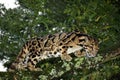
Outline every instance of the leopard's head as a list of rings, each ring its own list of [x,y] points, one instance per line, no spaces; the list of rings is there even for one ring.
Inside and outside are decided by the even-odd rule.
[[[79,46],[80,44],[83,48],[82,47],[82,52],[83,50],[85,54],[84,55],[88,57],[95,57],[97,53],[99,48],[98,45],[98,40],[97,40],[94,38],[88,35],[84,35],[84,36],[79,37]]]

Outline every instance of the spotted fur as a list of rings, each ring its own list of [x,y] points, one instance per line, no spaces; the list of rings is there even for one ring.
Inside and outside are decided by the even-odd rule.
[[[26,68],[32,71],[37,71],[40,69],[36,68],[35,69],[36,64],[40,61],[46,59],[56,57],[61,57],[61,59],[67,61],[71,61],[72,59],[73,58],[69,55],[72,53],[74,53],[74,55],[78,57],[85,56],[90,57],[94,57],[98,51],[98,44],[97,40],[96,40],[90,36],[86,34],[82,33],[78,31],[74,31],[70,33],[59,33],[52,35],[48,35],[44,37],[36,38],[34,38],[26,42],[23,47],[16,59],[12,64],[8,70],[10,71],[19,70],[24,70]]]

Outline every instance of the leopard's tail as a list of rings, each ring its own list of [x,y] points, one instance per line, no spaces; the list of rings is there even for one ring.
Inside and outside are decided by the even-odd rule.
[[[8,69],[8,71],[9,71],[12,72],[10,71],[21,70],[25,68],[25,66],[24,61],[29,52],[28,48],[27,45],[28,47],[27,43],[25,44],[24,45],[22,49],[19,53],[19,54],[16,59],[11,65]]]

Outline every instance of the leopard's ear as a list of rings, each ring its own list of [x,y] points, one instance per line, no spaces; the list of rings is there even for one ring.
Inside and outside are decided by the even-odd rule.
[[[81,32],[77,29],[76,29],[72,32]]]
[[[72,32],[78,33],[81,34],[79,33],[84,34],[88,32],[86,31],[82,31],[78,29],[76,29]]]

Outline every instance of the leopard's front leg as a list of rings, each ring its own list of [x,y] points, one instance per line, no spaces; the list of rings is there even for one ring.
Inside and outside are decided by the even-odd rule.
[[[78,50],[74,52],[74,54],[76,57],[80,57],[85,56],[85,52],[82,48],[81,50]]]
[[[66,46],[62,46],[60,50],[61,54],[61,59],[67,61],[71,61],[72,59],[72,58],[68,53],[67,55],[67,51],[68,47]]]

